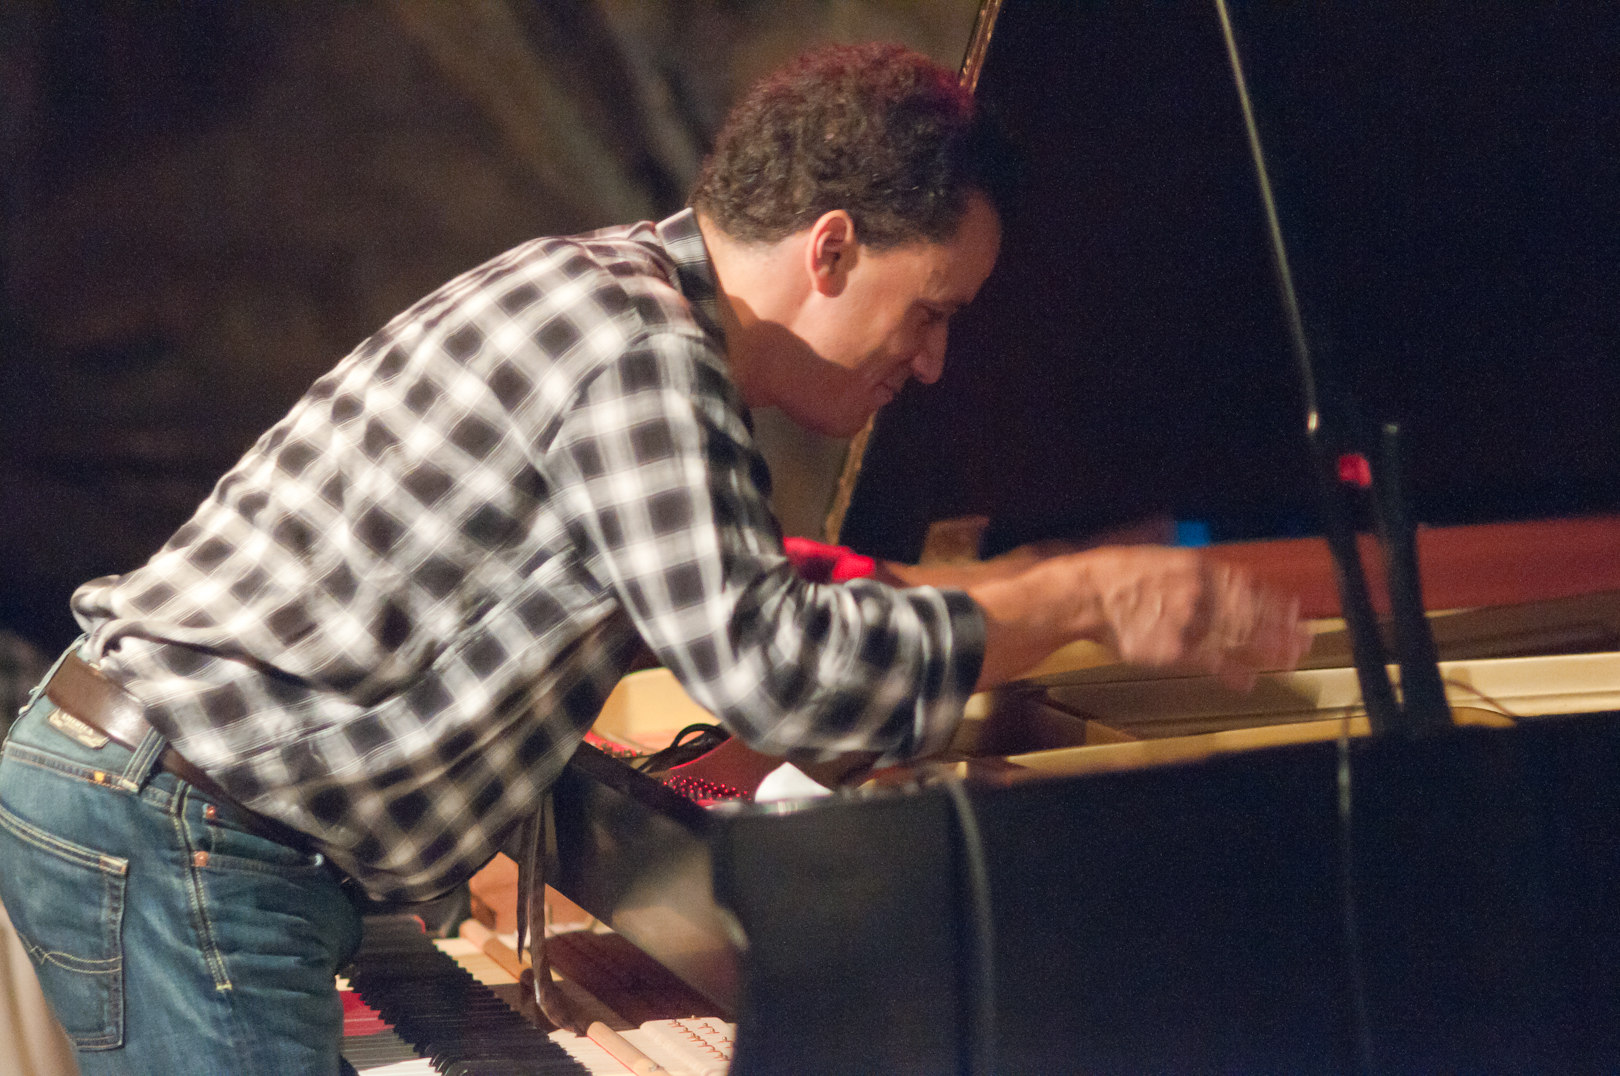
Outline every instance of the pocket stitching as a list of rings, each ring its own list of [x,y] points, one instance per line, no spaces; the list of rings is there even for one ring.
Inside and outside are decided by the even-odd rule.
[[[98,769],[92,765],[45,752],[31,746],[8,741],[5,745],[3,755],[7,759],[22,765],[27,765],[65,778],[90,784],[113,791],[128,793],[136,790],[136,786],[122,777],[113,769]],[[92,776],[97,773],[103,774],[105,779],[98,781]]]
[[[46,950],[18,932],[17,936],[24,946],[30,958],[35,964],[50,963],[69,971],[80,974],[104,975],[120,973],[122,969],[122,956],[98,960],[76,957],[69,954]]]
[[[210,851],[207,865],[198,869],[206,872],[211,871],[237,872],[262,875],[299,877],[320,874],[326,869],[324,858],[321,862],[309,861],[293,864],[280,864],[255,860],[247,857]]]
[[[125,905],[124,887],[127,882],[128,860],[103,854],[57,837],[39,829],[0,804],[0,827],[19,841],[46,855],[53,856],[77,868],[91,870],[100,876],[111,933],[106,939],[115,955],[99,959],[85,958],[41,947],[19,929],[14,931],[35,967],[48,963],[73,975],[94,976],[106,993],[100,1031],[79,1033],[68,1030],[68,1037],[78,1049],[103,1050],[122,1047],[124,1034],[122,921]]]
[[[64,840],[35,827],[0,804],[0,825],[21,841],[80,865],[119,877],[127,877],[128,859],[109,856]]]

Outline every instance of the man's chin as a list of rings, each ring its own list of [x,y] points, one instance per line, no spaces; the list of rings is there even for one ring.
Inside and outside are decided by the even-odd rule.
[[[853,409],[847,413],[834,415],[783,409],[784,414],[797,425],[809,431],[825,437],[845,439],[852,437],[862,429],[876,409]]]
[[[875,412],[876,408],[860,412],[848,418],[821,428],[811,427],[814,431],[825,436],[846,439],[855,436],[866,424]]]

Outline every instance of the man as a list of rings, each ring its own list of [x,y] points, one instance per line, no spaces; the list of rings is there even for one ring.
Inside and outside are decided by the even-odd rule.
[[[733,114],[687,210],[663,222],[526,244],[459,278],[399,316],[321,379],[222,481],[192,520],[141,570],[87,584],[72,600],[88,635],[20,721],[0,765],[0,896],[27,941],[86,1072],[335,1072],[340,1019],[331,978],[357,942],[358,922],[332,865],[375,898],[430,898],[469,876],[532,810],[639,649],[647,646],[732,731],[763,752],[910,758],[948,743],[969,691],[998,684],[1074,638],[1102,639],[1135,661],[1197,663],[1238,680],[1296,658],[1302,642],[1292,608],[1181,550],[1103,549],[965,577],[966,590],[811,584],[795,576],[766,503],[768,474],[752,443],[747,407],[771,404],[820,432],[848,435],[909,380],[939,377],[950,316],[971,300],[993,267],[999,241],[994,143],[951,74],[897,47],[872,46],[815,53],[756,88]]]

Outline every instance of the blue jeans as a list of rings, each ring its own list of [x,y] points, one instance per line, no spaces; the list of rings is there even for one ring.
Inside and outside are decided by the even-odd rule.
[[[339,1059],[343,1014],[333,977],[359,944],[360,918],[323,860],[258,836],[233,823],[233,812],[155,766],[165,742],[154,732],[134,752],[112,741],[98,748],[80,742],[49,722],[54,706],[36,689],[0,755],[0,897],[38,971],[42,988],[77,1049],[82,1075],[333,1074],[350,1070]]]

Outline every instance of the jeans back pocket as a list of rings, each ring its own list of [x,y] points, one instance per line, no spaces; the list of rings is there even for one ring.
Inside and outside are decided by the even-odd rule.
[[[124,1033],[122,929],[128,862],[52,836],[0,806],[0,898],[37,971],[40,984],[70,1039],[81,1049],[110,1049],[122,1046]]]

